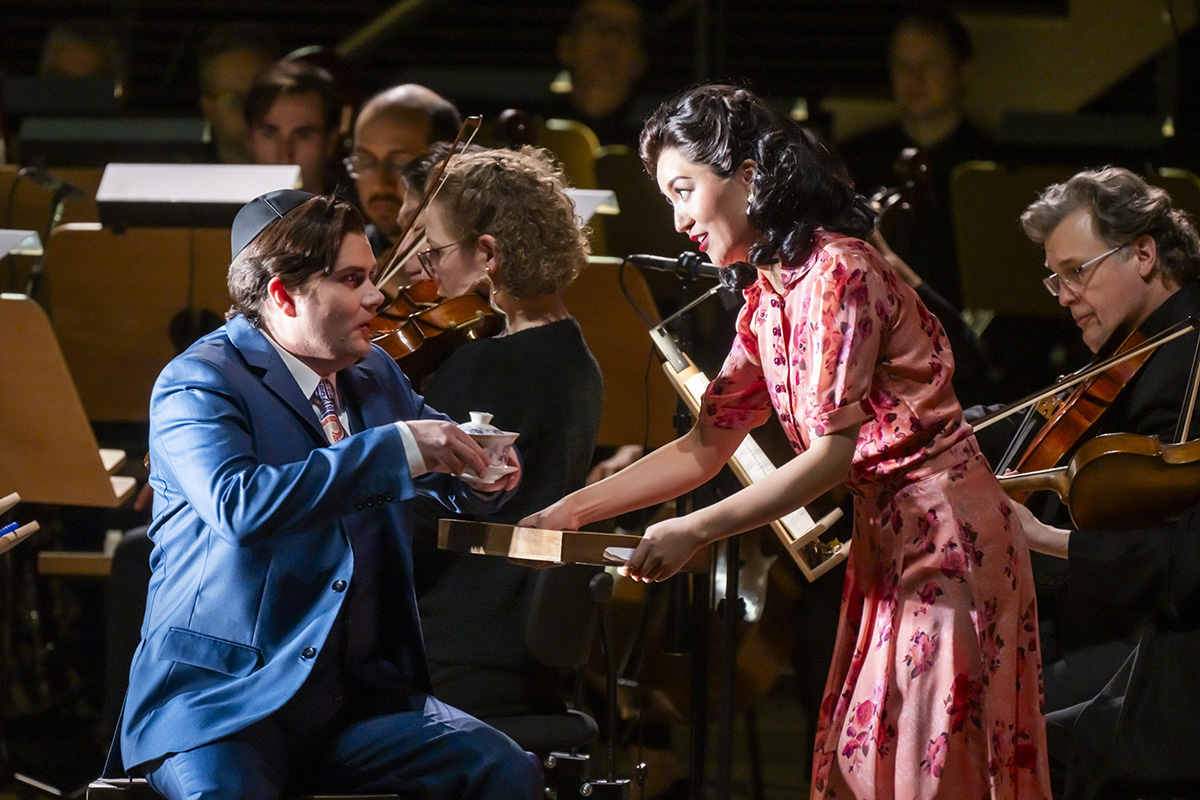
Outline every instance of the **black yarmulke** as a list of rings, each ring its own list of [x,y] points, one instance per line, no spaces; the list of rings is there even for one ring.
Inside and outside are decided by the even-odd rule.
[[[284,215],[315,196],[310,193],[293,189],[279,189],[259,196],[242,207],[238,212],[233,222],[231,234],[231,244],[232,258],[236,259],[240,252],[255,239],[268,224]]]

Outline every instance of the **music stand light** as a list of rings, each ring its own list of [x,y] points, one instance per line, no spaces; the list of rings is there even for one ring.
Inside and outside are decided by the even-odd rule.
[[[141,164],[116,163],[106,166],[96,196],[101,223],[119,233],[128,227],[206,227],[229,228],[237,212],[244,204],[264,193],[277,189],[299,187],[301,170],[295,165],[163,164]]]
[[[29,230],[0,229],[0,260],[10,254],[28,256],[39,256],[43,254],[43,247],[39,236],[37,232]]]

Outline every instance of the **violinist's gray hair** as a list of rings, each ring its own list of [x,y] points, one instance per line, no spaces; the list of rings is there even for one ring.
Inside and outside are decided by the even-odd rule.
[[[1111,247],[1124,247],[1143,235],[1149,235],[1155,239],[1158,266],[1166,276],[1184,285],[1200,277],[1200,238],[1188,213],[1173,207],[1169,194],[1161,188],[1150,184],[1140,176],[1124,168],[1109,166],[1103,168],[1081,171],[1064,182],[1052,185],[1021,215],[1020,222],[1028,238],[1040,244],[1070,215],[1081,208],[1090,214],[1095,235]]]

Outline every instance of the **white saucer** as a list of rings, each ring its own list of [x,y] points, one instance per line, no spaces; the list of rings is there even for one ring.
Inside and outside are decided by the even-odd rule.
[[[472,483],[488,484],[496,482],[501,478],[516,471],[518,467],[514,465],[494,465],[486,469],[482,477],[476,476],[473,472],[467,471],[462,472],[459,476],[462,480]]]

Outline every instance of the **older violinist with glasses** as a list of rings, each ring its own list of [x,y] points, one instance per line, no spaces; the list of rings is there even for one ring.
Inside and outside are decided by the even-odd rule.
[[[1168,193],[1126,169],[1110,167],[1078,173],[1065,182],[1048,187],[1020,218],[1029,239],[1044,245],[1048,274],[1043,284],[1071,314],[1088,348],[1103,357],[1117,351],[1133,332],[1150,338],[1200,311],[1200,239],[1187,213],[1174,207]],[[1098,695],[1135,648],[1139,626],[1136,608],[1123,615],[1098,606],[1072,585],[1059,561],[1034,555],[1033,564],[1038,589],[1045,685],[1045,709],[1048,714],[1086,702]],[[1163,442],[1175,442],[1186,407],[1198,343],[1195,331],[1161,345],[1129,379],[1097,422],[1085,431],[1077,444],[1101,434],[1118,432],[1159,436]],[[1030,502],[1043,521],[1062,528],[1068,525],[1061,508],[1042,506],[1038,494]],[[1052,770],[1062,759],[1053,735],[1050,742]]]

